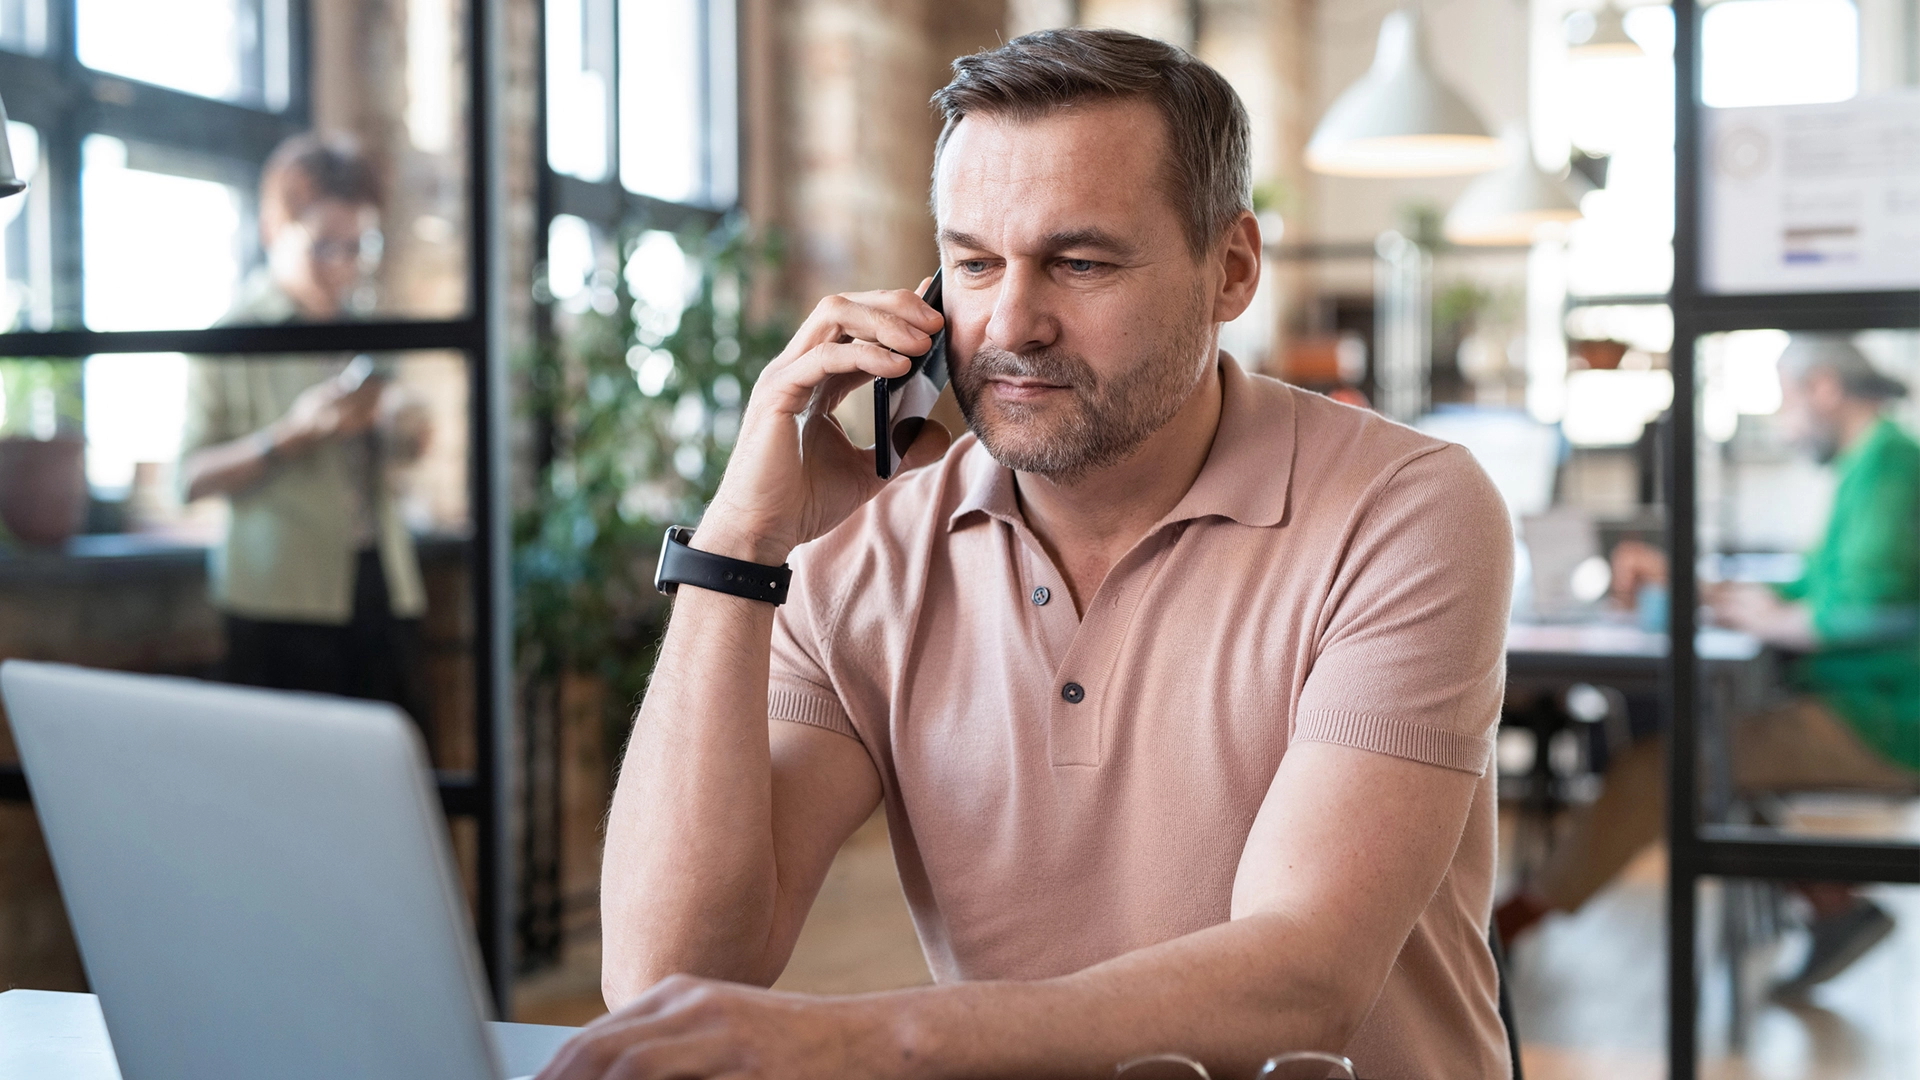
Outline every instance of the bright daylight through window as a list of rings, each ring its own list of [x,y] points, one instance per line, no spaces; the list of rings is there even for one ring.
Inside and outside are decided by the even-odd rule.
[[[630,191],[672,202],[707,202],[701,155],[705,148],[702,83],[705,70],[701,46],[701,0],[621,0],[620,9],[620,171],[622,184]]]
[[[1631,6],[1624,13],[1624,30],[1640,50],[1560,56],[1557,77],[1542,81],[1550,90],[1535,101],[1545,129],[1560,129],[1575,148],[1608,157],[1605,186],[1582,199],[1583,218],[1568,229],[1567,290],[1576,297],[1654,297],[1671,285],[1673,217],[1673,20],[1666,4]],[[1722,0],[1703,9],[1701,28],[1703,98],[1713,108],[1840,101],[1854,96],[1860,84],[1859,12],[1849,0]],[[1568,316],[1573,338],[1625,341],[1631,350],[1622,370],[1571,372],[1562,415],[1567,436],[1576,446],[1631,443],[1672,401],[1671,380],[1664,370],[1645,370],[1644,357],[1663,355],[1672,347],[1672,320],[1662,303],[1583,306]],[[1770,363],[1785,342],[1769,336],[1732,336],[1703,355],[1705,430],[1719,440],[1731,437],[1733,418],[1739,412],[1771,411],[1777,394]]]
[[[288,98],[286,46],[287,0],[87,0],[78,0],[75,8],[77,49],[81,62],[90,68],[205,97],[283,109]]]

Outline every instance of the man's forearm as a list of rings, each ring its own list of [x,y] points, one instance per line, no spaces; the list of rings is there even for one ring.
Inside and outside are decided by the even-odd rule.
[[[772,778],[765,712],[773,606],[690,587],[680,592],[649,691],[635,722],[610,813],[602,885],[606,991],[612,1004],[632,996],[666,974],[681,972],[752,981],[762,969],[777,889],[772,827]]]
[[[1197,1058],[1219,1077],[1250,1077],[1269,1056],[1292,1050],[1343,1050],[1387,972],[1361,971],[1328,951],[1298,924],[1267,913],[1212,927],[1063,977],[1027,983],[966,983],[847,999],[846,1008],[865,1012],[881,1033],[881,1075],[924,1078],[1111,1077],[1117,1063],[1148,1054],[1174,1052]]]

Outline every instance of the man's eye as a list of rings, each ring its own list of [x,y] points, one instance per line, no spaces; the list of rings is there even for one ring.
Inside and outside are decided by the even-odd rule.
[[[1092,272],[1098,264],[1092,260],[1080,259],[1065,260],[1065,264],[1070,271],[1083,274]]]
[[[960,269],[969,274],[981,274],[987,272],[988,266],[986,260],[966,260],[959,263]]]

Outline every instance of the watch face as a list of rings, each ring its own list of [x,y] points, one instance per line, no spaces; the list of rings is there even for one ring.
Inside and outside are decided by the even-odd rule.
[[[670,551],[675,544],[685,545],[686,539],[691,536],[691,531],[677,525],[668,529],[663,537],[662,547],[656,565],[654,583],[657,590],[666,595],[674,595],[677,589],[677,582],[666,580],[666,576]]]

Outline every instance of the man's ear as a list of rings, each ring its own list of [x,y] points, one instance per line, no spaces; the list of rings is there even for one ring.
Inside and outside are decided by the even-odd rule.
[[[1214,256],[1223,273],[1220,286],[1215,298],[1212,320],[1217,323],[1230,322],[1244,312],[1252,302],[1260,279],[1262,244],[1259,225],[1253,213],[1244,210],[1219,243]]]
[[[1807,397],[1815,406],[1825,411],[1837,409],[1846,396],[1844,383],[1838,375],[1828,368],[1817,368],[1808,374],[1803,383]]]

